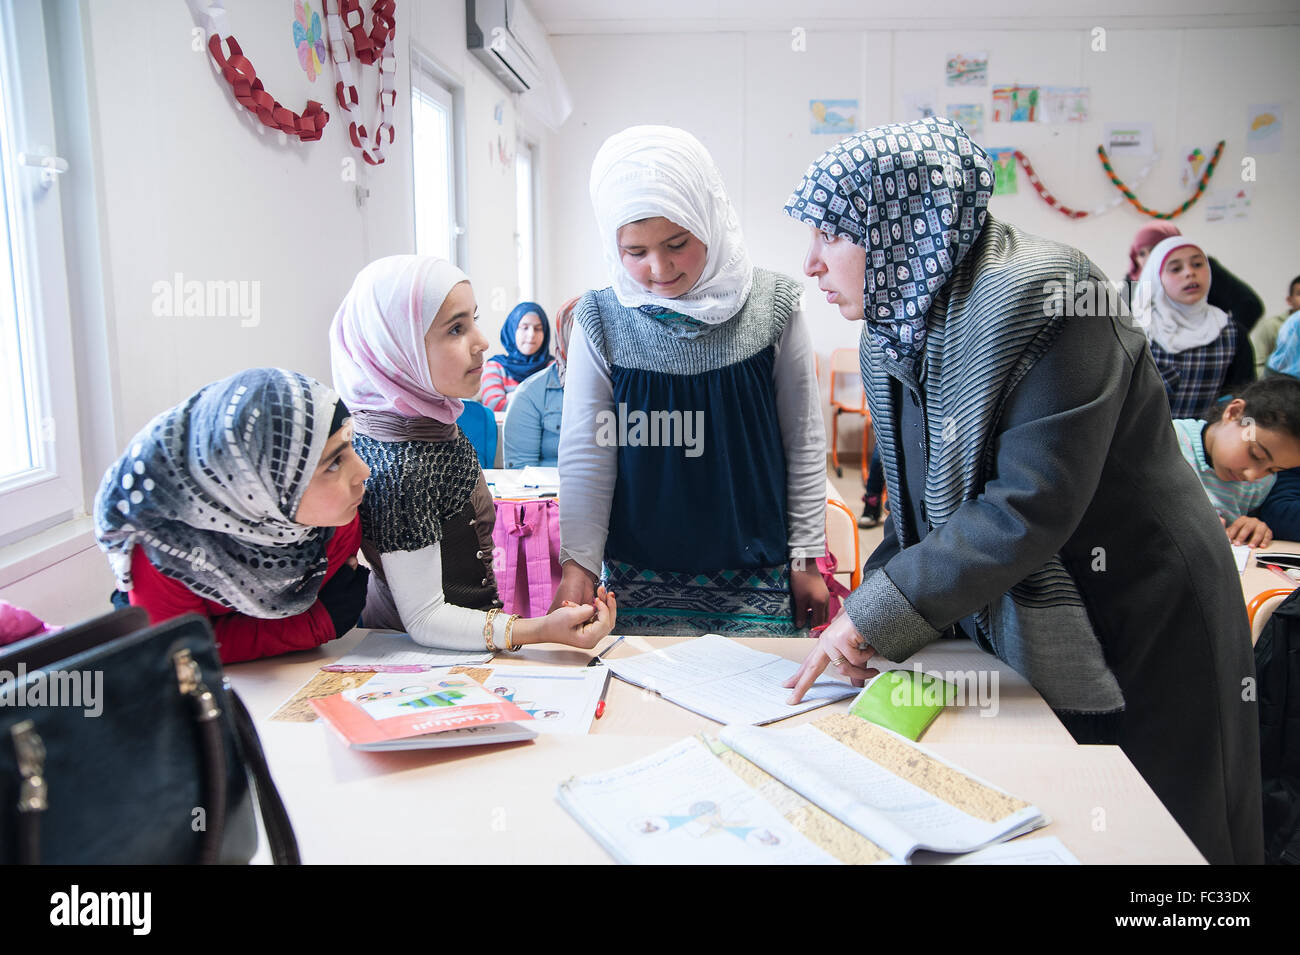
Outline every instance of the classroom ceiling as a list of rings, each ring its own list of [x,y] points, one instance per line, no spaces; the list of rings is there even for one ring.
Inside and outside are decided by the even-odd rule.
[[[1300,0],[1142,0],[1098,0],[1084,5],[1075,0],[928,0],[923,4],[881,0],[526,0],[551,35],[575,34],[790,30],[794,25],[823,30],[977,29],[1002,30],[1107,26],[1131,29],[1185,27],[1271,26],[1300,25]]]

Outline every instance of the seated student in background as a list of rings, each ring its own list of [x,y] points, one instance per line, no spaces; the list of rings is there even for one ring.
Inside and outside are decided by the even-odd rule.
[[[1300,466],[1300,381],[1275,378],[1250,384],[1229,400],[1216,404],[1203,419],[1178,419],[1173,422],[1183,455],[1196,472],[1233,543],[1259,547],[1269,544],[1277,532],[1263,519],[1252,515],[1269,497],[1278,473]]]
[[[347,408],[331,388],[296,372],[266,368],[242,372],[203,388],[147,425],[106,473],[95,500],[96,537],[131,605],[144,607],[154,624],[192,611],[210,619],[222,660],[229,663],[316,647],[348,632],[357,622],[365,602],[368,571],[355,560],[361,536],[357,511],[368,470],[352,450],[352,427]]]
[[[480,400],[485,406],[494,411],[505,411],[511,395],[520,384],[547,366],[551,359],[549,353],[549,329],[545,311],[537,303],[525,302],[516,306],[509,315],[501,331],[500,340],[506,351],[491,358],[483,367]]]
[[[1243,332],[1250,333],[1263,314],[1264,304],[1252,288],[1228,270],[1214,257],[1208,255],[1207,260],[1214,279],[1208,300],[1210,305],[1222,310],[1232,318]],[[1156,221],[1140,229],[1136,235],[1129,251],[1130,268],[1127,276],[1129,289],[1128,301],[1133,305],[1133,291],[1146,260],[1153,248],[1164,239],[1181,234],[1179,228],[1168,221]],[[1243,377],[1241,381],[1251,380]]]
[[[573,320],[573,308],[579,300],[576,296],[563,304],[556,317],[556,352],[554,362],[543,372],[533,376],[519,386],[511,398],[504,425],[504,441],[503,462],[505,468],[521,468],[529,466],[553,467],[557,466],[569,338]]]
[[[594,159],[589,188],[612,286],[585,294],[576,308],[560,446],[562,577],[555,604],[588,602],[601,572],[623,599],[626,630],[638,634],[788,635],[826,621],[829,593],[814,560],[825,553],[826,445],[811,343],[800,304],[802,283],[751,264],[734,208],[713,159],[697,139],[681,129],[640,125],[607,138]]]
[[[1165,386],[1174,419],[1198,416],[1226,390],[1239,382],[1239,374],[1253,380],[1254,364],[1247,336],[1225,313],[1206,302],[1211,283],[1210,267],[1202,249],[1186,237],[1176,236],[1162,240],[1146,259],[1134,296],[1133,317],[1149,338],[1150,349]]]
[[[501,614],[492,569],[494,508],[473,448],[456,424],[465,400],[477,393],[488,343],[477,327],[477,305],[467,275],[447,261],[427,256],[401,255],[380,259],[359,272],[330,329],[333,377],[355,415],[357,453],[371,470],[360,512],[362,550],[374,571],[364,617],[367,626],[405,631],[419,644],[456,650],[513,649],[532,643],[553,642],[589,649],[612,630],[616,611],[614,595],[601,589],[582,605],[562,607],[536,620]]]
[[[1277,346],[1281,330],[1288,319],[1300,311],[1300,276],[1296,276],[1289,285],[1285,312],[1270,317],[1260,318],[1251,333],[1251,340],[1256,360],[1257,377],[1262,377],[1266,374],[1267,362]]]

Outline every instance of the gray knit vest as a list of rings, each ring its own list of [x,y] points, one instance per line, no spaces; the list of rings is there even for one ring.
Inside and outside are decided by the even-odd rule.
[[[802,284],[787,276],[756,267],[750,293],[739,313],[726,321],[706,328],[694,339],[675,334],[670,326],[636,309],[621,306],[612,287],[586,293],[579,302],[573,315],[595,348],[611,366],[666,373],[696,375],[737,364],[777,342],[801,300]]]

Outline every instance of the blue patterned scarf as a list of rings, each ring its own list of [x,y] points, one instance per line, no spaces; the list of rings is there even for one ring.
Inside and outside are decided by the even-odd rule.
[[[925,351],[926,319],[936,292],[947,283],[976,241],[984,225],[996,175],[988,154],[970,139],[958,123],[938,116],[914,122],[880,126],[842,141],[814,161],[784,206],[786,214],[831,234],[845,236],[868,251],[864,306],[867,334],[895,361],[915,361]]]

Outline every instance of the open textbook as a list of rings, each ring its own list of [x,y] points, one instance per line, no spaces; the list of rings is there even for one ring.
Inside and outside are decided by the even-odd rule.
[[[950,854],[970,853],[1047,824],[1039,809],[960,769],[900,735],[845,713],[792,729],[760,729],[750,726],[727,726],[716,740],[694,736],[630,765],[561,783],[557,797],[563,806],[620,862],[644,864],[905,863],[919,850]],[[1074,861],[1068,852],[1051,854],[1060,861]]]
[[[810,687],[802,702],[793,706],[786,703],[792,691],[782,685],[801,666],[798,662],[754,649],[720,635],[709,634],[653,651],[604,661],[609,670],[620,679],[655,692],[667,700],[720,723],[759,725],[779,720],[857,694],[858,689],[839,681],[823,678]]]

